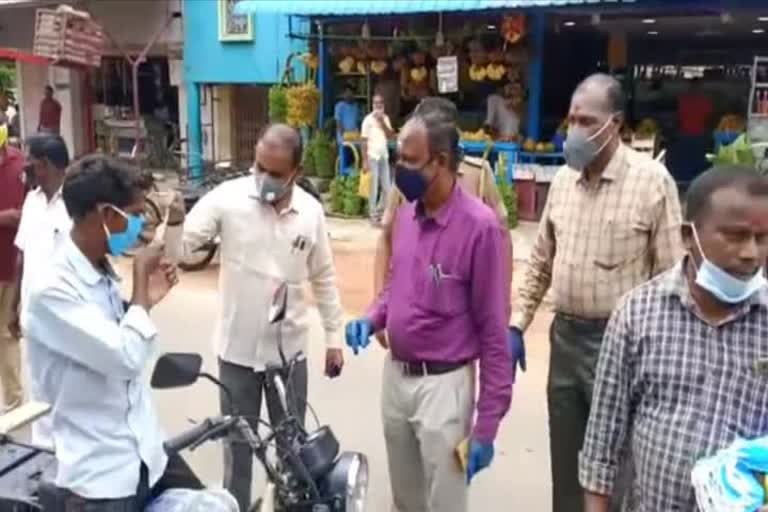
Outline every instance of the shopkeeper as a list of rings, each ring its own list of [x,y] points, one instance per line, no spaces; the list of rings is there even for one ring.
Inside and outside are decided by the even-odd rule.
[[[499,88],[498,92],[489,96],[487,100],[487,114],[485,124],[497,140],[513,140],[518,136],[520,129],[520,116],[519,112],[522,101],[523,92],[520,84],[516,82],[510,82]]]
[[[355,101],[354,92],[350,86],[345,86],[341,100],[336,104],[334,112],[334,117],[336,121],[337,138],[337,142],[340,146],[344,140],[344,134],[348,132],[355,132],[359,131],[360,115],[360,110],[358,105]]]

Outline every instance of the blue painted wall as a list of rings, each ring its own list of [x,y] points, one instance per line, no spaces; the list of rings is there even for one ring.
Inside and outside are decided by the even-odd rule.
[[[290,52],[306,49],[306,41],[288,39],[289,21],[288,16],[277,14],[254,14],[254,40],[246,42],[219,42],[218,31],[218,11],[217,0],[184,0],[184,78],[186,83],[274,83],[280,79],[285,61]],[[293,18],[292,25],[294,32],[304,33],[308,30],[307,22]]]

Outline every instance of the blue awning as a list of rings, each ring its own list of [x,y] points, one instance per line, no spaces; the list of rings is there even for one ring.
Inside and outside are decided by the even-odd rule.
[[[634,3],[635,0],[374,0],[240,0],[235,7],[235,14],[277,13],[281,14],[313,16],[326,15],[336,15],[395,14],[440,12],[543,7],[558,7],[580,5],[611,4],[621,4]]]

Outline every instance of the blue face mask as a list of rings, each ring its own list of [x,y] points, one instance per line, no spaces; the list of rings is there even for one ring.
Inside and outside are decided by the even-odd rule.
[[[422,199],[436,177],[429,181],[423,174],[422,171],[429,163],[428,161],[422,168],[414,168],[402,165],[396,166],[395,179],[395,184],[407,201],[411,202]]]
[[[127,221],[126,229],[122,232],[116,233],[110,233],[105,224],[104,229],[107,236],[107,244],[109,253],[114,256],[118,256],[122,255],[136,245],[143,230],[144,224],[144,218],[136,214],[127,214],[117,207],[109,205],[109,207],[124,217]]]
[[[738,304],[746,301],[767,284],[762,267],[749,280],[743,280],[733,276],[710,261],[703,252],[695,225],[691,224],[695,241],[702,257],[702,262],[697,271],[696,284],[724,303],[731,304]]]

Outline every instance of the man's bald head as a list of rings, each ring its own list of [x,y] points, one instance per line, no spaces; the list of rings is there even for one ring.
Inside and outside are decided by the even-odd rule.
[[[272,149],[280,149],[290,152],[293,165],[297,167],[301,162],[303,150],[301,137],[298,131],[289,125],[279,123],[267,125],[260,137],[257,146],[257,152],[260,145]]]
[[[598,73],[589,76],[580,83],[576,88],[573,95],[574,98],[580,96],[588,98],[590,102],[603,109],[604,112],[608,114],[623,113],[625,106],[625,98],[621,84],[612,76],[602,73]]]

